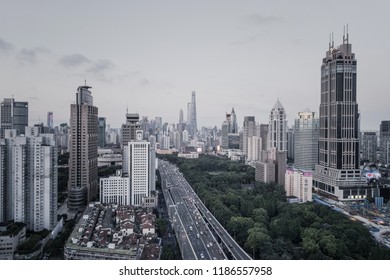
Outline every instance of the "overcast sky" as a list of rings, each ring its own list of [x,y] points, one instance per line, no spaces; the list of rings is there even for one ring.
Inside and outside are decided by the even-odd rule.
[[[186,117],[186,104],[191,100],[191,91],[196,90],[198,126],[221,126],[225,112],[234,107],[241,127],[244,116],[254,115],[259,123],[267,123],[270,111],[278,97],[286,110],[290,127],[298,112],[307,108],[318,113],[320,98],[320,67],[329,43],[329,33],[334,32],[335,45],[341,45],[344,25],[349,24],[349,39],[358,62],[358,98],[362,130],[378,130],[380,121],[390,119],[390,28],[390,1],[236,1],[223,0],[161,1],[79,1],[0,0],[0,99],[13,96],[17,101],[29,101],[30,126],[41,120],[46,123],[47,111],[54,111],[54,125],[69,121],[70,104],[74,102],[76,89],[86,79],[94,97],[94,105],[98,107],[100,116],[106,117],[111,127],[119,127],[124,122],[126,110],[151,118],[161,116],[164,122],[178,122],[180,108]]]

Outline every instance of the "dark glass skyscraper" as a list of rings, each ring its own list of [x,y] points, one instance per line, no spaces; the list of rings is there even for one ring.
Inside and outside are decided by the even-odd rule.
[[[355,55],[352,51],[352,46],[349,42],[348,35],[343,37],[343,42],[340,46],[336,47],[331,43],[325,57],[322,62],[321,71],[321,91],[319,139],[319,149],[318,151],[319,163],[316,167],[316,171],[314,175],[315,187],[340,199],[362,199],[366,194],[365,190],[361,188],[364,182],[361,179],[359,164],[359,117],[357,99],[357,63]]]

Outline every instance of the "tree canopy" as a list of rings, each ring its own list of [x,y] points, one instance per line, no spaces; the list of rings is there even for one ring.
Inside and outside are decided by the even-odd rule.
[[[214,156],[200,155],[198,159],[187,159],[179,158],[175,155],[165,155],[163,158],[177,165],[184,176],[214,215],[244,249],[256,259],[390,259],[390,250],[376,243],[370,234],[367,228],[358,222],[352,221],[346,216],[327,207],[315,203],[293,204],[287,203],[284,187],[274,184],[267,184],[255,182],[254,169],[250,166]]]

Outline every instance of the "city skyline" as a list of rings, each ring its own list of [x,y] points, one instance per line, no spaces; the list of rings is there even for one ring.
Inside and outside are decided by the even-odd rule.
[[[69,123],[69,110],[62,105],[74,103],[75,86],[86,80],[93,88],[94,102],[111,127],[120,127],[127,108],[141,116],[161,116],[165,122],[177,122],[177,113],[186,107],[190,93],[196,90],[198,127],[220,125],[221,117],[233,107],[236,111],[238,125],[242,125],[244,116],[255,116],[260,123],[267,123],[269,111],[278,96],[286,108],[288,124],[291,128],[296,114],[306,108],[319,113],[318,59],[329,40],[329,34],[333,32],[336,44],[341,41],[344,26],[349,25],[349,32],[359,59],[359,87],[358,98],[362,130],[379,130],[380,121],[388,119],[385,103],[379,101],[385,98],[388,90],[386,82],[387,51],[390,46],[389,40],[382,36],[389,22],[386,12],[390,5],[384,1],[357,4],[351,1],[337,2],[338,9],[332,11],[332,22],[326,12],[330,3],[313,3],[309,1],[270,3],[255,2],[235,3],[231,1],[184,3],[179,1],[142,3],[131,2],[116,6],[88,1],[80,3],[73,2],[39,5],[24,1],[16,3],[5,3],[0,15],[0,55],[2,62],[0,73],[3,77],[2,96],[30,103],[30,125],[45,121],[47,111],[53,111],[55,125],[65,122]],[[344,12],[354,5],[354,14]],[[90,16],[83,16],[87,9]]]

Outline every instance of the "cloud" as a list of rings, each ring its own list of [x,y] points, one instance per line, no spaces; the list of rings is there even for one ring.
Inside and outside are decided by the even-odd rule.
[[[12,44],[5,41],[1,38],[0,39],[0,52],[6,52],[10,51],[14,49],[14,45],[12,45]]]
[[[269,16],[257,13],[253,14],[250,14],[245,16],[245,21],[246,21],[253,24],[262,25],[266,25],[277,22],[281,21],[281,18],[274,16]]]
[[[112,68],[113,68],[114,65],[109,61],[107,60],[97,60],[99,61],[91,62],[93,64],[86,70],[89,72],[96,74],[100,74]]]
[[[68,68],[75,67],[79,66],[83,64],[90,63],[90,59],[81,54],[73,54],[69,55],[63,55],[59,61],[60,64]]]
[[[37,61],[37,56],[40,54],[46,53],[50,53],[50,51],[48,49],[40,47],[36,47],[34,48],[24,48],[21,50],[19,52],[17,56],[19,60],[28,62],[32,63],[36,63]]]
[[[149,80],[145,78],[141,78],[138,82],[138,84],[142,86],[146,86],[150,85],[150,81]]]

